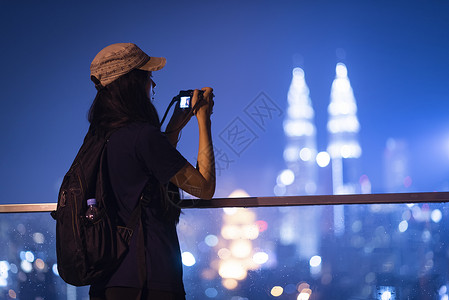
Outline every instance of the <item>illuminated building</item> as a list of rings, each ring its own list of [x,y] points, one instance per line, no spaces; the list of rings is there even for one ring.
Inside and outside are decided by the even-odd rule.
[[[313,195],[317,192],[318,167],[316,160],[317,155],[316,144],[316,128],[314,122],[314,112],[309,94],[309,89],[306,83],[304,70],[298,67],[293,69],[291,82],[287,96],[288,104],[286,117],[283,124],[286,143],[283,155],[286,166],[284,170],[279,173],[274,191],[277,196],[308,195]],[[317,254],[318,244],[317,238],[319,227],[316,221],[322,209],[315,207],[297,207],[281,211],[281,217],[278,225],[281,243],[286,246],[294,245],[297,258],[308,259]]]
[[[361,148],[358,139],[358,133],[360,129],[360,125],[357,116],[357,107],[353,91],[347,73],[347,67],[342,63],[337,63],[336,70],[336,76],[332,84],[331,90],[330,101],[328,108],[329,117],[327,127],[329,135],[329,142],[327,150],[331,158],[333,194],[348,194],[361,193],[360,189],[358,169],[358,159],[361,155]],[[345,230],[345,219],[344,206],[334,206],[333,210],[334,220],[334,235],[342,235]]]
[[[314,122],[314,112],[309,94],[309,90],[305,80],[305,76],[304,71],[300,68],[294,68],[293,71],[291,84],[288,93],[288,102],[287,115],[284,121],[284,133],[286,137],[286,146],[283,155],[287,168],[280,173],[277,180],[277,184],[275,188],[275,194],[279,196],[288,195],[308,195],[315,194],[317,187],[317,166],[315,162],[315,158],[317,153],[316,146],[316,128]]]
[[[329,118],[327,126],[329,136],[328,153],[331,155],[332,169],[333,194],[352,194],[360,192],[357,162],[362,152],[358,139],[358,133],[360,129],[360,125],[357,116],[357,106],[351,85],[347,75],[347,67],[342,63],[338,63],[336,67],[336,76],[332,84],[330,99],[330,103],[328,107]]]

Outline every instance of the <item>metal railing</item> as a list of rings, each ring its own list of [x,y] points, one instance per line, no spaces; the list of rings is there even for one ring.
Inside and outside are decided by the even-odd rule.
[[[422,193],[400,193],[378,194],[363,194],[341,195],[292,196],[276,197],[256,197],[234,198],[217,198],[209,200],[197,199],[186,199],[181,202],[182,208],[210,208],[233,207],[259,207],[282,206],[302,206],[325,205],[374,204],[417,203],[434,203],[449,202],[449,192],[426,192]],[[17,213],[50,212],[56,209],[56,203],[38,203],[34,204],[8,204],[0,205],[0,213]]]

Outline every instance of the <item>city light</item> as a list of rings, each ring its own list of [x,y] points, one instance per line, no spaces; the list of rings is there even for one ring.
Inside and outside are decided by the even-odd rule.
[[[297,298],[297,300],[308,300],[310,297],[312,293],[312,290],[310,289],[310,285],[306,283],[301,283],[298,287],[298,291],[300,292]]]
[[[36,269],[41,271],[44,270],[45,266],[45,264],[43,260],[39,258],[40,259],[36,259],[34,263]]]
[[[217,236],[213,235],[207,235],[204,240],[206,244],[210,247],[213,247],[217,245],[218,244],[218,240]]]
[[[400,222],[398,226],[398,228],[400,232],[405,232],[408,228],[408,222],[405,220],[404,220]]]
[[[315,256],[314,256],[310,259],[309,263],[311,267],[318,267],[321,263],[321,257],[317,255]]]
[[[20,265],[22,270],[26,273],[30,273],[32,270],[32,265],[29,261],[23,260],[22,260]]]
[[[434,223],[439,223],[441,221],[442,217],[442,212],[438,209],[434,209],[436,210],[433,210],[431,214],[431,218]]]
[[[231,257],[231,251],[229,249],[225,248],[221,248],[217,253],[218,257],[223,260],[225,260]]]
[[[311,106],[297,105],[292,105],[288,107],[287,112],[288,116],[292,119],[310,119],[314,117],[314,112]]]
[[[231,214],[227,214],[223,215],[223,218],[226,224],[238,225],[243,224],[251,224],[251,223],[256,221],[256,216],[254,212],[249,209],[245,208],[235,208],[235,213]]]
[[[189,267],[194,265],[196,262],[195,258],[192,253],[188,252],[183,252],[181,256],[182,258],[182,262],[184,265]]]
[[[286,186],[287,186],[293,183],[295,179],[295,176],[292,170],[288,169],[287,169],[283,171],[282,171],[280,175],[278,176],[279,182],[280,183]]]
[[[328,111],[330,115],[334,115],[335,116],[340,115],[341,118],[350,116],[354,117],[357,111],[357,107],[355,102],[352,102],[342,101],[340,102],[332,102],[329,104]],[[344,119],[344,120],[348,120],[349,119]],[[356,123],[358,124],[358,120]],[[341,116],[344,115],[346,116]]]
[[[250,224],[248,225],[224,225],[221,230],[221,236],[225,239],[229,240],[240,239],[238,238],[244,239],[248,239],[252,240],[256,239],[259,235],[259,227],[255,224]]]
[[[10,268],[10,264],[6,261],[0,261],[0,277],[6,278],[9,276],[7,275]]]
[[[352,141],[353,142],[336,142],[330,145],[329,144],[328,151],[332,158],[336,158],[340,157],[347,158],[359,158],[361,155],[361,149],[360,145],[356,142]]]
[[[360,130],[360,125],[357,119],[353,116],[344,116],[346,117],[341,117],[338,119],[333,119],[328,121],[327,127],[328,131],[333,134],[347,132],[356,133]]]
[[[232,215],[236,213],[237,212],[237,208],[235,207],[225,207],[224,209],[223,207],[223,212],[228,215]]]
[[[321,268],[322,270],[321,263],[321,257],[319,256],[314,256],[309,260],[310,270],[310,274],[315,277],[316,276],[320,274],[321,274]]]
[[[35,258],[34,254],[30,251],[26,251],[28,252],[25,252],[25,260],[31,263],[33,262]]]
[[[263,232],[267,230],[268,228],[268,223],[265,221],[263,220],[259,220],[255,222],[255,224],[257,227],[259,231],[259,232]]]
[[[210,298],[214,298],[218,295],[218,291],[214,288],[207,288],[205,291],[205,295]]]
[[[381,295],[381,300],[390,300],[392,295],[390,291],[384,291]]]
[[[37,232],[33,234],[33,241],[38,244],[43,244],[45,240],[45,238],[43,234],[39,232]]]
[[[315,134],[315,129],[314,125],[307,121],[301,120],[288,120],[284,122],[284,131],[286,135],[292,137],[311,136]]]
[[[259,236],[259,227],[256,223],[242,226],[243,236],[244,239],[254,240],[258,238]]]
[[[253,261],[258,264],[260,265],[266,263],[268,261],[269,257],[267,253],[263,252],[258,252],[253,255]]]
[[[270,292],[272,296],[277,297],[281,296],[283,293],[283,288],[280,286],[274,286],[271,290],[271,292]]]
[[[239,198],[248,197],[250,196],[245,190],[241,189],[237,189],[235,190],[230,194],[229,194],[228,198]]]
[[[230,247],[230,250],[232,255],[237,258],[244,258],[249,256],[252,250],[252,245],[250,241],[242,239],[232,240]]]
[[[17,268],[16,264],[10,264],[10,269],[11,273],[16,274],[18,273],[18,266]]]
[[[442,285],[438,291],[439,295],[442,296],[446,295],[448,291],[447,287],[446,285]]]
[[[319,152],[316,157],[316,161],[318,165],[319,166],[323,168],[329,165],[330,161],[330,156],[327,152],[323,151],[324,152]]]
[[[336,68],[336,76],[339,77],[347,77],[347,69],[345,65],[346,64],[341,63],[337,63]]]
[[[297,300],[308,300],[310,298],[310,294],[305,292],[302,292],[298,295]]]
[[[222,261],[220,264],[218,272],[221,277],[224,278],[229,278],[238,280],[242,280],[246,278],[247,274],[247,270],[246,269],[240,262],[241,261],[236,260],[228,259],[230,260]]]
[[[292,72],[294,77],[303,78],[304,78],[304,74],[305,76],[304,70],[298,67],[294,68]]]
[[[240,233],[239,227],[236,225],[226,225],[222,227],[221,232],[222,237],[229,240],[238,238]]]
[[[231,290],[236,289],[238,285],[238,281],[234,279],[230,278],[225,278],[227,279],[223,279],[222,284],[226,289]]]
[[[306,147],[300,150],[300,156],[301,160],[305,161],[309,161],[312,157],[312,153],[311,149],[310,149]]]
[[[6,261],[0,261],[0,287],[4,287],[7,286],[8,270],[9,272],[10,267],[9,263]]]
[[[378,296],[381,296],[376,299],[381,300],[396,300],[396,295],[395,297],[396,291],[395,293],[395,288],[390,286],[380,286],[378,290]]]

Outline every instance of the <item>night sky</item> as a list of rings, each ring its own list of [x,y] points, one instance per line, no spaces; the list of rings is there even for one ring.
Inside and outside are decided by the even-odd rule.
[[[86,115],[96,91],[90,79],[89,66],[96,53],[109,44],[120,42],[134,42],[150,55],[167,57],[167,66],[153,75],[157,84],[155,103],[161,118],[170,100],[182,89],[213,87],[216,96],[213,118],[213,138],[221,159],[221,169],[218,175],[216,197],[225,197],[238,188],[243,188],[253,196],[272,196],[277,173],[285,167],[282,156],[285,140],[282,127],[293,68],[298,66],[304,69],[315,113],[318,151],[326,150],[328,137],[326,127],[330,90],[337,62],[345,62],[357,102],[361,130],[359,134],[363,154],[360,159],[362,172],[370,178],[373,192],[383,192],[382,159],[387,140],[391,138],[405,140],[409,147],[411,184],[409,191],[448,191],[449,184],[449,0],[416,1],[318,0],[301,1],[208,1],[79,1],[71,5],[61,1],[0,1],[1,71],[1,97],[0,124],[2,131],[0,154],[0,203],[56,202],[59,185],[81,144],[88,127]],[[221,138],[224,130],[237,119],[246,124],[254,133],[254,141],[238,154],[231,150]],[[279,106],[281,114],[275,115],[262,127],[256,125],[244,111],[262,92]],[[194,165],[198,143],[196,121],[192,119],[191,123],[183,130],[179,150]]]

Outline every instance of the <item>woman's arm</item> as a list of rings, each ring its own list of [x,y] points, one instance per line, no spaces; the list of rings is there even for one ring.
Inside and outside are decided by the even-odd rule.
[[[199,142],[197,168],[196,170],[189,162],[179,171],[175,175],[171,180],[171,182],[190,194],[203,199],[209,199],[213,197],[215,190],[216,181],[215,170],[215,163],[211,132],[211,123],[210,116],[212,112],[213,105],[212,88],[203,88],[204,94],[198,108],[193,112],[197,118],[199,131]],[[198,92],[196,89],[194,92],[192,104],[194,107],[198,99]]]

